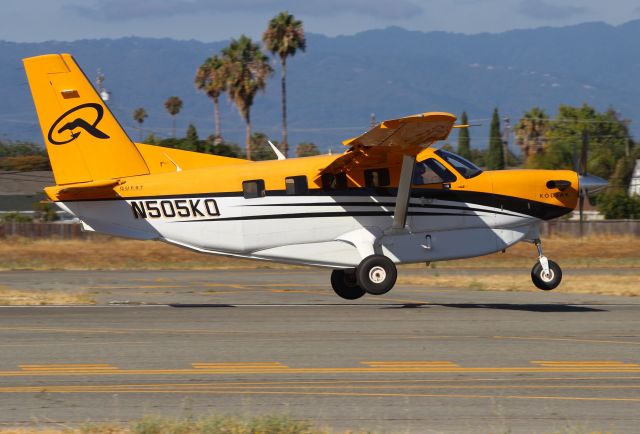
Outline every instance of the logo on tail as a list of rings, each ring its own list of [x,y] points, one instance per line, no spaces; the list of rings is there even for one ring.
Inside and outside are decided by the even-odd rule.
[[[82,131],[74,131],[77,130],[83,130],[92,136],[98,139],[108,139],[109,136],[96,127],[103,117],[104,111],[103,107],[99,104],[95,103],[86,103],[77,106],[69,110],[60,116],[53,124],[49,130],[47,137],[50,143],[57,145],[61,145],[69,143],[75,140],[81,135]],[[70,139],[61,135],[68,130],[71,134]],[[70,115],[79,111],[83,111],[73,119]],[[67,121],[59,128],[57,127],[65,120]],[[88,122],[86,118],[91,119],[95,118],[92,122]],[[94,113],[84,109],[93,109]]]

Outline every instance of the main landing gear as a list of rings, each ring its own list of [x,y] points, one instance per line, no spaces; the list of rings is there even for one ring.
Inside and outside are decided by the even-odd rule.
[[[547,291],[556,288],[560,283],[562,279],[562,271],[557,263],[547,258],[543,253],[540,239],[536,239],[533,241],[536,246],[538,251],[538,262],[533,267],[531,273],[531,277],[534,284],[537,288]]]
[[[360,264],[354,269],[348,270],[333,270],[331,277],[331,283],[334,290],[338,296],[348,300],[354,300],[360,298],[366,293],[374,295],[381,295],[386,293],[393,288],[397,278],[397,270],[395,264],[388,258],[382,255],[371,255],[362,260]]]

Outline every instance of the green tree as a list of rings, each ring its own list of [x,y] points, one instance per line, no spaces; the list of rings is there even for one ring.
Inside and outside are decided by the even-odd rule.
[[[249,37],[243,35],[238,39],[233,39],[228,47],[222,50],[224,60],[228,73],[227,80],[229,96],[237,107],[246,124],[246,136],[245,140],[247,159],[251,159],[251,125],[250,110],[257,92],[265,89],[268,77],[272,74],[273,70],[269,64],[269,59]]]
[[[50,222],[59,220],[59,217],[57,213],[57,209],[52,203],[44,202],[38,202],[34,204],[34,209],[35,213],[34,218],[35,221],[46,222]]]
[[[318,147],[314,143],[306,142],[300,142],[296,148],[296,157],[302,157],[318,155],[320,154]]]
[[[140,108],[135,109],[133,113],[133,119],[138,123],[139,129],[139,139],[142,143],[143,137],[142,125],[144,121],[148,116],[147,112],[144,108],[140,107]]]
[[[6,143],[0,142],[0,158],[5,157],[37,156],[46,156],[47,154],[45,149],[41,146],[34,143],[26,142],[10,142]]]
[[[178,96],[173,96],[168,98],[165,102],[165,107],[168,112],[172,117],[172,125],[173,135],[172,133],[173,138],[176,138],[176,116],[180,111],[183,106],[183,102]]]
[[[288,13],[288,11],[283,11],[270,20],[268,27],[263,34],[262,39],[267,49],[273,54],[278,56],[280,60],[281,70],[281,95],[282,117],[282,134],[281,149],[285,156],[288,156],[287,120],[286,99],[286,61],[289,56],[293,57],[298,49],[305,52],[306,46],[306,42],[303,25],[302,21],[296,20],[294,16]]]
[[[538,161],[538,167],[549,169],[574,169],[574,159],[579,158],[582,146],[583,134],[588,137],[588,161],[587,168],[588,172],[606,179],[611,178],[620,159],[633,151],[633,142],[626,124],[612,108],[600,114],[591,106],[585,104],[580,107],[561,105],[558,113],[546,134],[547,146]]]
[[[210,148],[210,153],[221,156],[236,158],[241,158],[242,154],[243,154],[242,150],[239,145],[231,142],[221,142]]]
[[[155,145],[159,145],[159,144],[161,140],[152,132],[153,133],[149,133],[146,138],[141,142],[145,144]]]
[[[597,196],[598,208],[605,217],[607,219],[636,219],[640,218],[640,196],[636,195],[629,197],[625,191],[616,190]]]
[[[270,145],[268,143],[268,137],[264,133],[258,132],[254,132],[251,137],[251,160],[256,161],[272,160],[277,159],[277,157]],[[277,146],[279,144],[276,142],[272,142]]]
[[[534,107],[525,113],[516,126],[515,129],[516,142],[520,147],[527,166],[534,167],[537,165],[536,160],[544,151],[547,132],[550,126],[549,117],[545,111],[538,107]]]
[[[214,122],[215,134],[213,143],[215,145],[222,142],[219,102],[220,95],[227,90],[227,72],[224,60],[219,55],[215,55],[206,59],[204,63],[200,66],[196,72],[195,81],[196,88],[206,93],[206,95],[212,99],[214,104]]]
[[[470,136],[468,127],[458,128],[458,146],[457,153],[464,158],[471,160],[472,157],[470,145]],[[463,112],[460,119],[460,123],[463,125],[468,125],[468,120],[467,113]]]
[[[192,151],[200,151],[200,142],[196,128],[193,124],[189,124],[189,125],[186,131],[186,137],[182,140],[182,144],[181,149]]]
[[[497,107],[495,108],[493,113],[490,131],[488,151],[486,157],[486,165],[489,170],[504,169],[504,152],[502,136],[500,129],[500,121]]]

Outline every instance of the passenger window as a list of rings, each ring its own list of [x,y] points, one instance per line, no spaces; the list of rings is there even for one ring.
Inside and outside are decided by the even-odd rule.
[[[370,169],[364,171],[365,185],[367,187],[381,187],[388,186],[390,183],[389,169],[383,168],[381,169]]]
[[[264,180],[252,180],[248,181],[243,181],[243,190],[244,198],[248,199],[264,197],[266,193],[265,190],[265,185]]]
[[[286,194],[289,195],[306,195],[308,192],[308,184],[306,176],[294,176],[285,178]]]
[[[338,190],[347,188],[347,181],[346,174],[342,173],[334,174],[324,173],[321,178],[323,189],[326,190]]]
[[[440,163],[436,160],[431,158],[421,162],[416,163],[413,175],[413,185],[423,185],[447,182],[453,182],[457,179],[455,175]]]

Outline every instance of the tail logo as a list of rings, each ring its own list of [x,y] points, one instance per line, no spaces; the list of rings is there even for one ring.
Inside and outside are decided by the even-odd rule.
[[[104,109],[100,104],[94,103],[86,103],[77,106],[69,110],[60,116],[53,124],[50,128],[47,137],[50,143],[57,145],[61,145],[69,143],[77,139],[83,131],[98,139],[107,139],[110,137],[97,127],[104,115]],[[64,134],[67,131],[71,132],[70,137]],[[81,111],[81,113],[77,113],[75,117],[69,116],[75,113]],[[95,119],[91,122],[87,121],[86,119]]]

